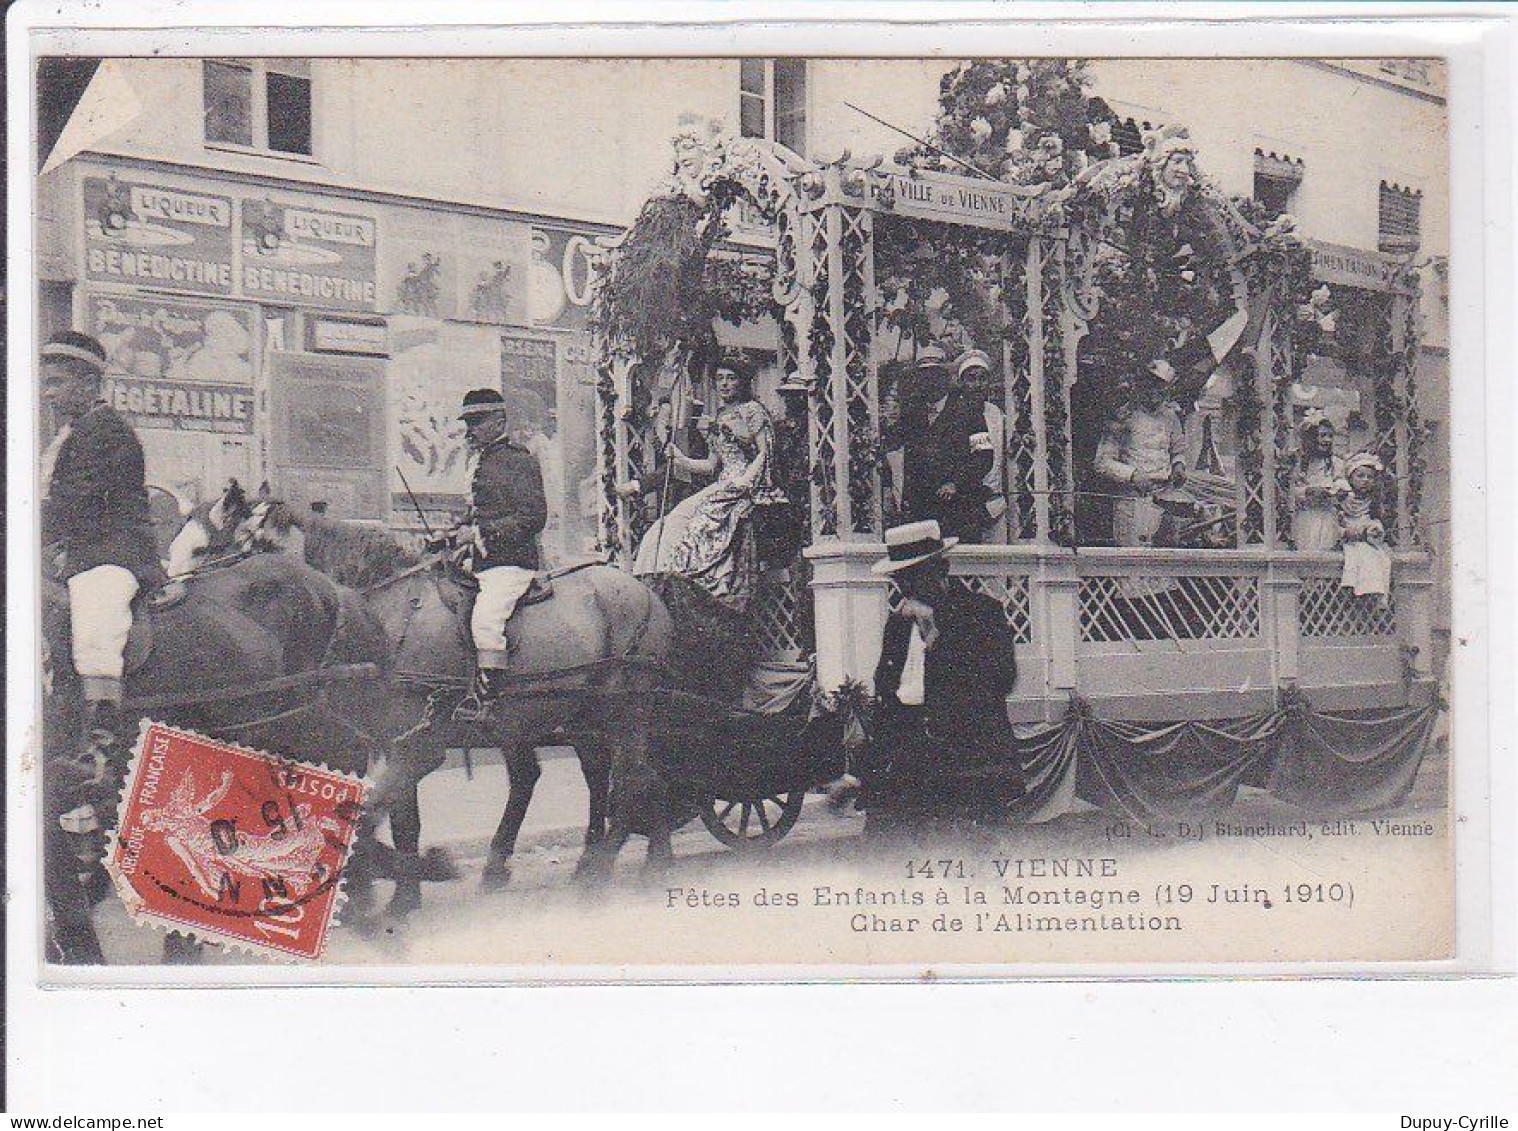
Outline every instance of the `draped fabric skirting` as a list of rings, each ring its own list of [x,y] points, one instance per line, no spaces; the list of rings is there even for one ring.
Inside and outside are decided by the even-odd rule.
[[[1331,714],[1318,713],[1298,694],[1274,710],[1244,719],[1147,724],[1099,719],[1078,699],[1057,724],[1017,730],[1012,758],[995,758],[1008,775],[1020,771],[1025,792],[1007,811],[1016,824],[1046,821],[1071,811],[1078,800],[1138,822],[1218,813],[1234,804],[1241,786],[1254,786],[1313,815],[1339,816],[1385,808],[1404,801],[1433,738],[1439,705]],[[916,808],[910,795],[916,789],[943,792],[945,782],[911,781],[911,774],[896,773],[871,791],[871,814],[905,816]],[[994,766],[978,755],[961,767],[936,760],[933,773],[983,779]]]

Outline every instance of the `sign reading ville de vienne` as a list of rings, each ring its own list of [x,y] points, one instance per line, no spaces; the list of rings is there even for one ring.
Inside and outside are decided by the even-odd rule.
[[[226,196],[122,181],[112,177],[85,177],[83,183],[85,244],[84,275],[90,281],[143,286],[227,297],[234,293],[233,236],[233,202]]]
[[[1029,192],[978,180],[937,173],[929,177],[914,177],[905,173],[889,173],[888,177],[894,197],[893,211],[899,215],[992,228],[1010,227],[1015,223],[1025,206],[1024,198]]]

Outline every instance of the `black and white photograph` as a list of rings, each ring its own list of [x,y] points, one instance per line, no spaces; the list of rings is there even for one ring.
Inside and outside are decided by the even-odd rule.
[[[8,23],[6,934],[11,1086],[24,1103],[161,1111],[370,1107],[403,1095],[462,1111],[509,1076],[522,1104],[709,1105],[727,1079],[789,1081],[789,1099],[746,1097],[732,1109],[1001,1103],[1139,1110],[1163,1090],[1183,1108],[1298,1102],[1409,1107],[1479,1068],[1451,1046],[1407,1072],[1415,1033],[1499,1032],[1497,987],[1467,1022],[1412,995],[1512,970],[1511,643],[1495,622],[1507,575],[1511,186],[1492,147],[1511,125],[1494,86],[1510,64],[1467,4],[1442,24],[1390,10],[1331,21],[1270,6],[1207,26],[1177,9],[1111,14],[870,5],[873,14],[650,14],[647,24],[523,11],[494,25],[401,6],[361,22],[138,0],[120,9],[17,4]],[[1222,1001],[1271,992],[1362,993],[1290,1049],[1280,1009],[1226,1014]],[[1224,1059],[1291,1095],[1225,1097]],[[289,1094],[212,1079],[228,1050]],[[1118,1025],[1138,981],[1155,991],[1132,1039]],[[1060,988],[1086,1013],[1072,1033],[1044,1006]]]
[[[47,969],[70,981],[113,966],[695,967],[1430,960],[1455,954],[1450,798],[1451,464],[1446,66],[1441,58],[455,58],[37,55],[35,274],[42,823]]]

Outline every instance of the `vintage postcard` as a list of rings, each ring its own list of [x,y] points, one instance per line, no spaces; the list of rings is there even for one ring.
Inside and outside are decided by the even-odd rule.
[[[1481,486],[1481,457],[1456,452],[1454,355],[1480,398],[1480,353],[1450,335],[1450,66],[1443,56],[1256,58],[978,55],[606,57],[394,57],[312,50],[292,31],[253,49],[160,52],[97,32],[82,44],[39,32],[31,44],[35,131],[30,274],[12,277],[34,312],[10,451],[33,472],[21,509],[35,582],[38,740],[12,783],[36,798],[33,839],[44,981],[473,980],[962,976],[1207,968],[1449,970],[1458,955],[1454,783],[1486,754],[1454,743],[1452,656],[1461,599],[1454,493]]]

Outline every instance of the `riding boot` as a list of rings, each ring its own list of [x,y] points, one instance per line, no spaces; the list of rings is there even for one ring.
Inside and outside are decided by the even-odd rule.
[[[452,712],[453,721],[464,723],[485,722],[492,717],[495,702],[503,695],[508,679],[508,673],[505,668],[481,665],[477,667],[475,685]]]
[[[479,694],[483,700],[492,701],[500,698],[505,692],[510,679],[508,670],[504,668],[482,667],[479,670]]]

